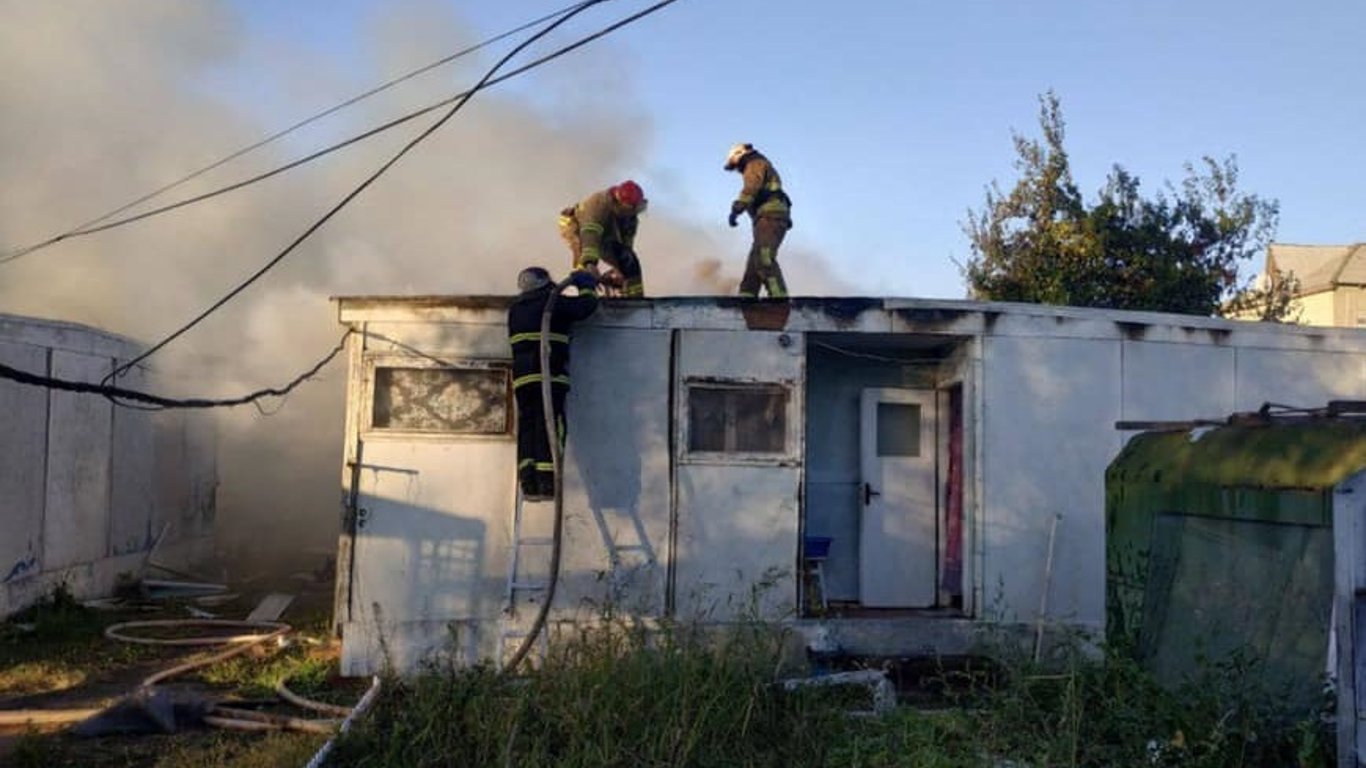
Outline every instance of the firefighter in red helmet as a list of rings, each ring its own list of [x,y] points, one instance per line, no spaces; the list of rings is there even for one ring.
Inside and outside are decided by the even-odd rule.
[[[613,271],[600,276],[604,283],[618,288],[624,297],[640,297],[644,295],[642,270],[633,246],[640,215],[648,204],[640,185],[633,181],[627,180],[609,188],[593,193],[578,203],[564,209],[559,218],[560,234],[571,249],[574,269],[585,269],[599,274],[599,261],[605,262]]]

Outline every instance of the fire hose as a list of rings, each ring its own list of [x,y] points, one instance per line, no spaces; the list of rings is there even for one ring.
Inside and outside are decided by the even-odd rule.
[[[189,619],[185,620],[154,620],[117,623],[106,628],[103,635],[110,640],[144,645],[182,647],[229,645],[227,649],[215,654],[176,665],[147,676],[125,699],[134,701],[148,694],[154,685],[181,674],[236,657],[263,643],[282,638],[293,629],[288,624],[268,621],[241,621],[214,619]],[[217,727],[241,730],[294,730],[318,733],[333,733],[339,721],[334,719],[306,719],[213,705],[208,710],[203,722]],[[107,708],[81,708],[58,710],[20,710],[0,711],[0,726],[59,725],[82,721],[104,712]],[[185,627],[249,630],[244,633],[229,635],[209,635],[182,637],[151,637],[130,633],[132,629],[177,629]],[[336,716],[347,716],[352,709],[310,700],[292,693],[282,679],[276,688],[285,700],[298,706]]]
[[[506,673],[514,672],[526,656],[535,640],[544,629],[558,581],[563,531],[563,459],[553,405],[552,378],[550,374],[550,332],[554,306],[560,294],[572,281],[572,274],[553,287],[542,312],[539,344],[540,386],[547,439],[549,443],[553,466],[554,516],[551,555],[546,593],[530,629],[513,655],[504,667]]]

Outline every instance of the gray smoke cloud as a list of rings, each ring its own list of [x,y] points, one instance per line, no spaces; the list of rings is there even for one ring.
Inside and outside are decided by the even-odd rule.
[[[609,41],[541,70],[554,96],[531,103],[494,91],[478,95],[445,128],[421,145],[261,282],[153,360],[171,394],[232,395],[285,382],[330,349],[341,333],[330,295],[510,293],[518,269],[535,262],[563,273],[569,259],[554,227],[558,210],[587,193],[651,167],[649,115],[631,98],[630,68],[607,65],[623,55],[620,44]],[[347,74],[331,74],[327,60],[253,38],[228,4],[0,1],[0,197],[0,250],[43,239],[193,170],[281,126],[489,33],[464,25],[447,4],[426,1],[389,5],[373,19]],[[154,220],[68,242],[0,267],[0,311],[83,322],[150,342],[181,324],[265,262],[431,120],[435,114],[268,182]],[[226,549],[293,566],[312,562],[336,547],[345,373],[336,362],[267,416],[247,407],[220,414],[220,539]],[[649,189],[651,207],[637,240],[652,295],[732,293],[744,263],[731,241],[670,211],[667,197]],[[172,193],[171,199],[242,177],[471,85],[493,58],[470,58],[346,112],[340,120],[269,147]],[[269,109],[246,109],[221,91],[228,72],[248,61],[275,74]],[[806,294],[847,292],[815,254],[788,248],[782,260],[793,290]]]

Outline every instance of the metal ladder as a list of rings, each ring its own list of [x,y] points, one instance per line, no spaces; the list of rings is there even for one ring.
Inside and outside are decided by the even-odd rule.
[[[505,593],[504,614],[515,618],[519,592],[534,593],[542,593],[548,589],[548,581],[525,581],[519,571],[519,566],[522,557],[521,552],[524,547],[541,547],[550,548],[553,544],[553,536],[523,537],[522,532],[525,500],[519,486],[516,492],[516,497],[513,514],[511,544],[509,553],[507,587]],[[553,501],[531,502],[537,506],[544,504],[553,509]]]
[[[542,595],[550,588],[547,580],[528,580],[520,571],[523,549],[529,547],[544,548],[547,553],[553,544],[553,536],[524,537],[522,533],[526,501],[518,483],[512,518],[512,531],[508,561],[507,584],[495,663],[501,668],[508,650],[526,638],[529,632],[516,624],[519,605],[525,602],[533,602],[536,595]],[[542,630],[537,645],[543,659],[548,649],[547,631]],[[553,500],[544,502],[531,502],[536,507],[545,506],[553,510]]]

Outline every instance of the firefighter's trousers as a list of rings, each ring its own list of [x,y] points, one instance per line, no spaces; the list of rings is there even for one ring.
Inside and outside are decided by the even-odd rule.
[[[791,223],[788,219],[766,216],[758,216],[753,219],[753,239],[746,266],[739,288],[740,296],[757,297],[762,286],[771,298],[787,298],[787,289],[781,268],[777,261],[777,252]]]
[[[618,272],[624,281],[620,291],[624,297],[644,297],[643,272],[638,258],[633,250],[623,247],[618,243],[604,243],[601,249],[602,260]],[[582,247],[577,220],[572,215],[562,214],[560,218],[559,230],[562,238],[570,248],[572,259],[572,269],[578,269],[584,267],[582,259]]]
[[[543,407],[543,401],[540,380],[526,382],[514,390],[517,409],[517,438],[518,478],[524,495],[552,495],[554,490],[554,466]],[[569,388],[566,384],[552,383],[552,404],[562,457],[567,431],[565,416],[565,403]]]

